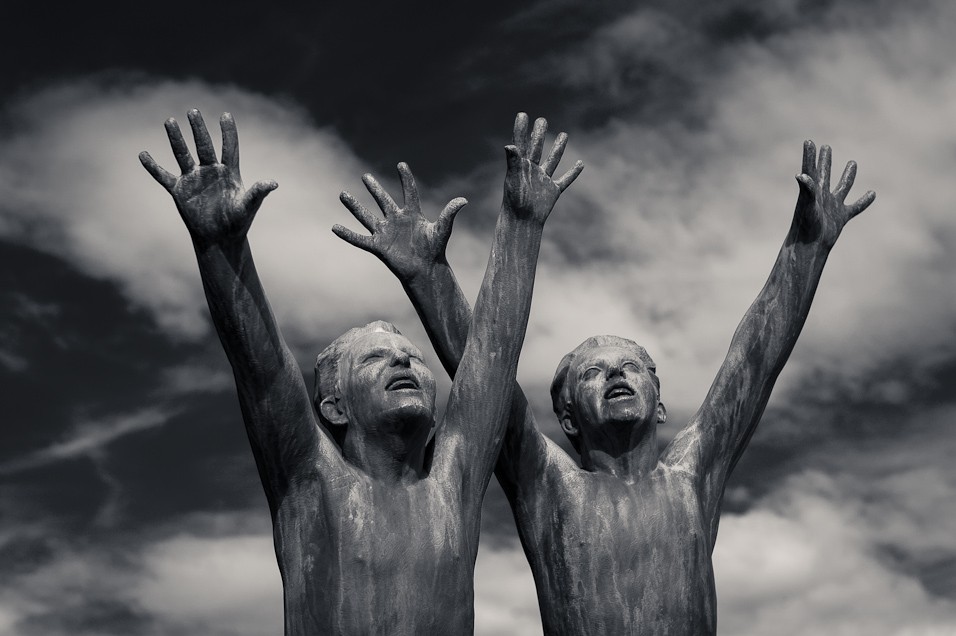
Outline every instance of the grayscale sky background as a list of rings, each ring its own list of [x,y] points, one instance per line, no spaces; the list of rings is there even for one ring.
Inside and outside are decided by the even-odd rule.
[[[272,549],[268,511],[245,435],[228,365],[211,329],[189,240],[169,196],[141,169],[136,154],[146,148],[167,168],[175,165],[161,124],[198,106],[211,124],[227,109],[238,120],[245,180],[277,179],[249,237],[279,324],[308,376],[314,355],[345,328],[382,317],[424,346],[425,336],[399,284],[375,258],[338,240],[329,229],[336,222],[360,229],[336,198],[346,188],[372,206],[359,178],[368,170],[395,189],[399,160],[412,165],[431,217],[454,195],[472,201],[459,216],[448,255],[469,298],[477,293],[496,216],[513,116],[520,109],[571,134],[564,167],[581,157],[588,167],[559,203],[547,227],[519,378],[549,435],[560,438],[546,388],[560,356],[594,333],[622,334],[643,343],[658,362],[670,438],[701,402],[741,317],[763,283],[791,221],[804,138],[833,145],[837,173],[849,158],[860,162],[853,199],[873,188],[877,202],[848,226],[831,256],[807,324],[748,451],[729,484],[715,557],[721,634],[952,634],[956,632],[956,107],[956,5],[945,1],[839,2],[824,0],[617,2],[336,3],[327,7],[114,2],[60,6],[21,2],[5,9],[0,92],[0,633],[18,635],[261,635],[281,632],[281,587]],[[540,634],[533,585],[501,490],[493,482],[486,502],[476,590],[477,634]]]

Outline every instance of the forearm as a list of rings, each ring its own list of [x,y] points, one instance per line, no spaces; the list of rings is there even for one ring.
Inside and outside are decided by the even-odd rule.
[[[498,222],[487,270],[477,300],[464,354],[453,385],[449,405],[449,415],[460,423],[470,454],[474,454],[476,464],[486,469],[489,477],[497,455],[511,408],[511,401],[519,355],[525,333],[530,308],[536,262],[540,244],[542,227],[540,223],[516,219],[510,211],[504,208]]]
[[[464,355],[470,367],[480,362],[482,373],[491,380],[484,383],[487,399],[510,394],[510,385],[514,380],[518,359],[525,334],[532,296],[536,265],[543,227],[540,223],[518,219],[505,207],[499,217],[487,269],[476,303]]]
[[[432,267],[430,271],[403,284],[425,327],[430,339],[450,377],[455,378],[465,347],[472,318],[472,312],[447,261],[443,260]],[[495,469],[496,476],[510,498],[515,494],[522,472],[533,471],[536,475],[546,454],[546,442],[537,429],[532,412],[520,386],[515,382],[507,426]]]
[[[429,338],[437,353],[443,366],[451,378],[455,377],[464,352],[472,319],[472,311],[449,264],[444,260],[433,265],[430,270],[402,283],[425,328]]]
[[[767,281],[739,324],[731,344],[731,352],[750,360],[757,386],[771,384],[786,363],[807,318],[830,248],[818,241],[802,242],[795,238],[799,235],[795,221],[781,248]]]
[[[248,241],[244,239],[234,243],[196,246],[197,261],[211,317],[230,363],[243,383],[262,382],[289,367],[288,350],[283,342],[270,307],[263,290],[253,261]]]
[[[780,251],[767,281],[739,324],[731,343],[727,358],[718,375],[707,401],[718,412],[712,415],[719,424],[729,428],[724,435],[718,435],[717,448],[731,455],[728,471],[736,464],[764,411],[777,377],[785,365],[805,324],[830,248],[819,241],[801,241],[799,228],[796,219]]]
[[[284,490],[291,473],[314,456],[318,440],[311,412],[311,403],[296,361],[281,336],[255,268],[248,242],[244,239],[231,244],[196,247],[197,260],[210,312],[224,350],[233,369],[244,419],[263,482],[272,505]]]
[[[767,282],[737,328],[727,357],[703,404],[689,426],[676,437],[665,454],[669,462],[695,465],[700,471],[703,501],[715,533],[719,505],[726,479],[746,447],[762,415],[777,377],[787,361],[807,318],[827,257],[848,222],[874,202],[875,193],[870,191],[849,206],[845,202],[856,176],[856,162],[848,163],[835,190],[830,190],[831,149],[822,145],[818,156],[814,143],[808,140],[804,144],[802,171],[796,177],[799,190],[792,224]]]

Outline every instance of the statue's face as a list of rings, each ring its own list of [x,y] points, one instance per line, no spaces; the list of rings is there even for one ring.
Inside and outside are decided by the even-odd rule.
[[[618,424],[642,426],[658,420],[659,391],[652,377],[651,370],[647,368],[636,351],[625,346],[598,346],[590,349],[576,359],[569,375],[571,382],[571,406],[576,426],[583,431]]]
[[[435,378],[424,363],[421,351],[402,335],[388,332],[373,332],[357,338],[351,345],[339,365],[339,383],[351,426],[378,428],[385,426],[403,428],[406,423],[420,424],[424,420],[430,428],[434,415],[436,388]],[[416,431],[405,431],[411,435]]]

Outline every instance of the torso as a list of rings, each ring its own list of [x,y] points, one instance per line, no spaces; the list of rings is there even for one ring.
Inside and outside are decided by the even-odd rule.
[[[641,481],[630,484],[607,474],[560,470],[551,465],[532,493],[525,493],[515,510],[519,531],[530,555],[546,634],[614,634],[694,635],[715,633],[716,601],[711,560],[711,540],[691,473],[661,466]]]
[[[318,634],[397,634],[470,633],[473,629],[473,570],[477,548],[478,514],[463,511],[459,490],[426,478],[412,485],[384,484],[354,471],[344,470],[336,477],[305,479],[285,496],[275,516],[274,529],[277,556],[285,592],[286,635],[311,636]]]

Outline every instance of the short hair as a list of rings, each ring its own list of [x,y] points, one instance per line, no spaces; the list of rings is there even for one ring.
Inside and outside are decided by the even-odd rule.
[[[327,397],[340,394],[338,367],[342,357],[351,345],[360,338],[375,332],[386,332],[401,335],[400,331],[393,324],[383,321],[375,321],[363,326],[350,329],[330,343],[316,358],[314,378],[313,403],[321,421],[331,433],[336,431],[341,427],[335,427],[322,416],[320,404]]]
[[[606,346],[621,346],[634,350],[641,361],[649,370],[653,381],[658,389],[660,389],[660,382],[656,372],[656,364],[644,348],[632,340],[616,336],[606,335],[599,335],[588,338],[569,353],[564,356],[557,367],[550,389],[553,409],[560,420],[565,416],[570,400],[570,389],[567,385],[567,377],[571,366],[580,355],[591,348]],[[572,443],[577,447],[576,441],[572,439]]]

